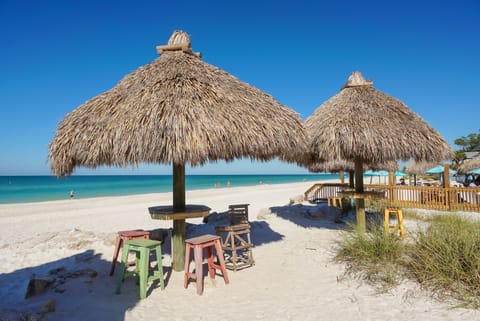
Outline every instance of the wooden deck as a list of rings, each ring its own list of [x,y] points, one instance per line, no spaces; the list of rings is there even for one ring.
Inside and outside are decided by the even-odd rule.
[[[480,212],[480,187],[473,188],[469,187],[452,187],[448,188],[438,187],[414,186],[396,185],[382,185],[364,184],[365,190],[380,191],[385,191],[386,206],[396,206],[408,208],[422,208],[452,211],[471,211]],[[315,184],[304,193],[304,199],[312,202],[316,202],[329,199],[327,197],[338,197],[337,193],[349,186],[346,184]]]

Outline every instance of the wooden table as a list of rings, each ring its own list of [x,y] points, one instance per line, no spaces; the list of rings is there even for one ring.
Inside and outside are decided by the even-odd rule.
[[[172,245],[172,268],[176,271],[183,271],[185,263],[185,252],[186,218],[195,218],[207,216],[210,212],[210,208],[203,205],[192,205],[185,205],[184,210],[175,210],[172,205],[158,206],[149,207],[148,209],[152,219],[167,220],[173,220]]]

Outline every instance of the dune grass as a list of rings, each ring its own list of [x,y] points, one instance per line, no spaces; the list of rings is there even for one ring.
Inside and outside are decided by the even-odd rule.
[[[370,226],[369,232],[362,234],[352,228],[339,239],[339,251],[335,259],[346,264],[346,273],[354,275],[370,282],[378,288],[386,290],[398,284],[402,278],[408,278],[418,282],[436,298],[440,300],[448,300],[458,306],[480,309],[480,223],[463,218],[458,215],[439,215],[424,220],[429,224],[428,228],[422,229],[415,233],[409,233],[410,237],[405,241],[401,241],[397,236],[390,234],[385,236],[380,226]]]
[[[413,242],[406,247],[406,259],[404,263],[411,276],[432,292],[434,296],[442,300],[450,297],[458,300],[460,306],[480,308],[480,223],[471,221],[456,215],[442,215],[430,219],[430,227],[424,231],[420,231],[413,237]]]
[[[369,224],[369,233],[359,233],[354,226],[350,226],[340,239],[339,244],[340,249],[335,258],[337,262],[342,262],[346,264],[346,274],[358,276],[375,286],[380,290],[386,290],[399,283],[399,270],[402,266],[400,262],[402,256],[404,245],[397,236],[393,234],[385,235],[382,228],[375,224]]]

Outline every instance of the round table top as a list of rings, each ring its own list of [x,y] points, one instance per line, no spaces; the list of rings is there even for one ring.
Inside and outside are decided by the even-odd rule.
[[[207,216],[210,212],[211,208],[204,205],[199,205],[191,204],[189,205],[185,205],[185,209],[182,211],[175,211],[172,205],[166,205],[149,207],[148,209],[152,219],[171,220],[177,220],[189,218],[194,218]]]

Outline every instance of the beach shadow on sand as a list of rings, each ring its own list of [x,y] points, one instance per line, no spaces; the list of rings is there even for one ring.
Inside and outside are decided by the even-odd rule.
[[[306,228],[324,228],[337,230],[345,228],[347,224],[354,222],[355,218],[354,212],[350,210],[343,212],[339,209],[332,206],[328,206],[326,202],[319,202],[321,203],[307,204],[302,203],[298,204],[294,204],[269,208],[270,212],[278,217],[292,222],[299,226]]]
[[[126,278],[122,284],[121,293],[117,295],[115,291],[118,278],[119,263],[116,267],[115,274],[111,277],[109,273],[112,262],[101,259],[101,255],[90,249],[74,255],[40,265],[19,269],[9,273],[0,273],[0,320],[120,320],[124,320],[126,312],[140,302],[138,285],[133,277]],[[147,299],[152,291],[160,291],[159,283],[155,283],[147,285]],[[166,287],[172,268],[163,266]]]
[[[216,234],[215,227],[220,226],[229,226],[230,224],[228,216],[230,212],[226,211],[224,212],[214,213],[204,220],[203,224],[187,224],[187,238],[194,237],[205,234]],[[250,227],[251,241],[254,246],[265,244],[282,240],[285,236],[273,230],[267,222],[263,221],[250,221]]]

